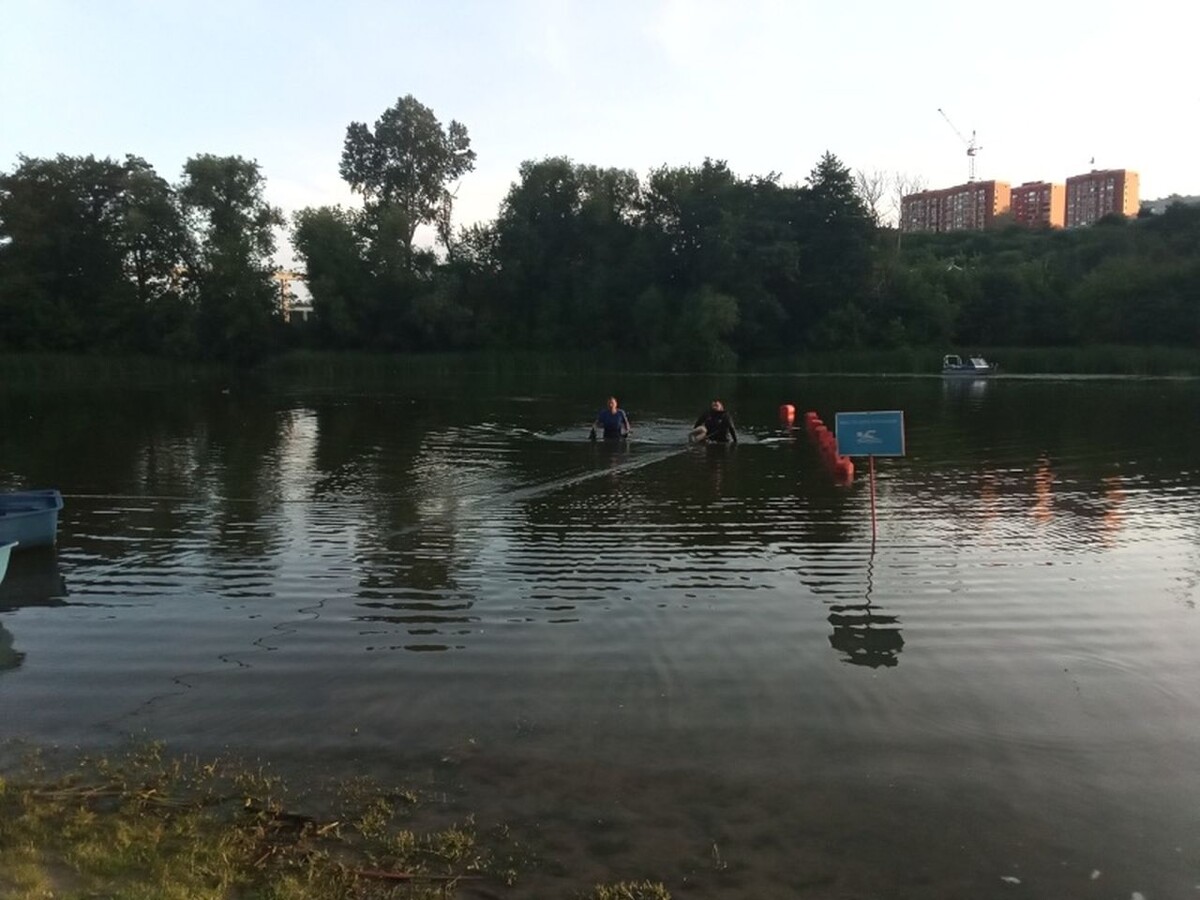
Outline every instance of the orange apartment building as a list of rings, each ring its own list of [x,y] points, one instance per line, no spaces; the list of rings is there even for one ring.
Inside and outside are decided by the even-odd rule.
[[[1045,182],[1026,182],[1011,189],[1011,212],[1016,223],[1032,227],[1045,226],[1056,228],[1064,227],[1065,219],[1066,194],[1064,185]]]
[[[901,197],[900,231],[905,232],[939,232],[941,219],[940,190],[927,190]]]
[[[924,191],[901,198],[900,228],[904,232],[944,232],[968,230],[980,230],[990,227],[996,216],[1010,210],[1011,190],[1009,183],[996,181],[977,181],[938,190]]]
[[[1136,217],[1139,207],[1139,181],[1137,172],[1121,169],[1108,170],[1093,170],[1089,173],[1072,176],[1066,179],[1065,205],[1065,224],[1067,228],[1092,224],[1105,215],[1115,213],[1130,217]]]

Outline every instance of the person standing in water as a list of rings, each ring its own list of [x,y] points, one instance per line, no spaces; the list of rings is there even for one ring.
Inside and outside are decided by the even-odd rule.
[[[721,443],[728,441],[736,444],[738,439],[735,427],[731,416],[725,409],[722,400],[714,399],[711,404],[710,408],[701,414],[696,421],[690,438],[696,442],[706,440],[710,442]]]
[[[599,412],[593,425],[589,436],[591,440],[597,440],[597,429],[602,430],[604,440],[613,441],[628,437],[631,427],[628,417],[624,410],[620,408],[616,397],[609,397],[606,408]]]

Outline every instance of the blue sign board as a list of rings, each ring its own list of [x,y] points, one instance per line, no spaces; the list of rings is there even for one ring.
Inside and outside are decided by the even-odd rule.
[[[905,456],[904,420],[902,411],[874,411],[870,412],[837,412],[835,419],[835,429],[838,454],[846,456]]]

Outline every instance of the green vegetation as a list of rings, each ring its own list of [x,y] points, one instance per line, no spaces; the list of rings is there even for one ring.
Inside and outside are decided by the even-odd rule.
[[[546,375],[572,375],[627,370],[614,366],[613,361],[576,352],[562,353],[514,350],[506,352],[482,350],[465,352],[399,353],[297,350],[275,357],[260,369],[265,375],[289,383],[324,380],[328,378],[351,378],[364,380],[393,381],[399,378],[439,379],[465,375],[486,375],[496,378],[518,378]]]
[[[387,241],[375,240],[375,249],[387,252],[389,267],[397,263],[410,270],[413,263],[413,239],[418,225],[436,225],[443,240],[448,243],[453,196],[446,186],[473,169],[475,156],[465,126],[453,120],[445,131],[431,111],[409,94],[383,113],[373,130],[356,121],[348,127],[339,172],[352,189],[364,196],[365,205],[362,220],[369,234],[389,236]]]
[[[454,230],[451,216],[456,185],[475,165],[467,128],[454,120],[444,129],[431,110],[408,95],[383,112],[373,128],[356,121],[347,128],[339,173],[363,199],[363,208],[319,207],[296,212],[290,238],[305,268],[313,303],[312,321],[287,324],[269,264],[280,214],[266,203],[258,166],[239,157],[197,156],[187,161],[179,184],[170,185],[137,156],[118,162],[87,157],[22,158],[14,171],[0,174],[0,351],[152,355],[246,366],[290,349],[361,353],[591,354],[631,369],[687,371],[806,367],[824,357],[844,371],[847,355],[868,351],[915,363],[944,353],[1020,346],[1057,364],[1069,359],[1119,372],[1156,370],[1161,364],[1136,348],[1195,349],[1200,342],[1200,208],[1176,204],[1160,215],[1129,221],[1116,217],[1070,232],[1000,226],[989,232],[901,236],[877,223],[868,190],[832,152],[822,155],[802,185],[784,184],[777,175],[741,177],[720,160],[637,173],[554,157],[523,162],[493,221]],[[437,250],[413,245],[422,224],[437,233]],[[1023,365],[994,352],[1013,371]]]
[[[143,387],[226,380],[230,371],[228,367],[217,364],[184,361],[146,355],[114,355],[55,353],[36,352],[0,354],[0,388],[21,388],[51,386],[121,387],[135,385]]]
[[[548,375],[579,376],[598,374],[626,374],[652,371],[634,356],[526,351],[479,351],[460,353],[392,354],[355,352],[293,351],[272,359],[260,369],[265,376],[290,384],[349,380],[387,383],[402,379],[442,379],[481,374],[519,384],[524,379]],[[1042,348],[993,347],[985,345],[968,348],[1000,363],[1002,371],[1010,374],[1107,375],[1153,377],[1200,377],[1200,348],[1099,346]],[[743,368],[754,373],[934,375],[940,371],[942,349],[895,348],[815,351],[755,361]]]
[[[538,860],[502,826],[483,833],[470,818],[420,831],[417,822],[436,818],[413,789],[390,789],[359,780],[341,784],[332,800],[293,796],[279,779],[262,770],[224,760],[172,759],[156,744],[148,744],[111,758],[85,759],[66,774],[52,775],[35,759],[20,777],[0,781],[0,895],[10,900],[103,897],[119,900],[251,900],[338,900],[342,898],[450,898],[467,882],[493,891],[512,886]],[[601,900],[668,900],[663,885],[648,883],[598,885],[589,896]],[[320,802],[328,814],[320,819],[296,810],[303,803]]]
[[[584,900],[670,900],[671,896],[662,884],[654,882],[624,882],[608,885],[598,885],[587,896]]]
[[[16,170],[0,177],[0,346],[8,350],[119,354],[146,353],[171,357],[244,363],[259,359],[274,346],[282,329],[270,260],[275,248],[272,227],[281,224],[280,214],[263,201],[263,181],[256,164],[237,157],[197,156],[187,161],[181,183],[172,188],[144,160],[129,155],[123,163],[62,155],[53,160],[22,158]]]

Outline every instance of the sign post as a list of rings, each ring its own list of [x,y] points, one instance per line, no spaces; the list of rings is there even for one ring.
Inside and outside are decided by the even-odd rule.
[[[868,456],[869,462],[872,538],[874,544],[877,531],[876,524],[875,477],[874,457],[879,456],[902,457],[905,453],[904,415],[902,411],[874,411],[870,412],[837,412],[835,418],[835,430],[838,454],[845,456]]]

